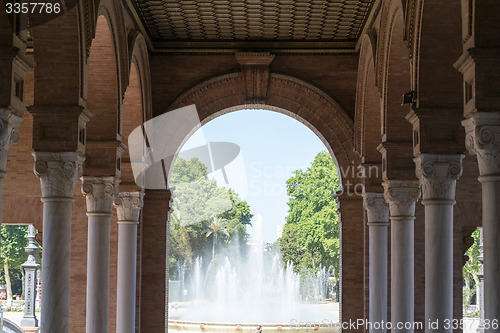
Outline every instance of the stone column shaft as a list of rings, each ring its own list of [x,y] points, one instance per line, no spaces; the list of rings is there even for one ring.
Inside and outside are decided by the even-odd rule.
[[[500,181],[484,181],[482,185],[483,226],[484,234],[483,232],[484,282],[484,319],[491,321],[496,320],[500,324],[500,203]],[[485,328],[484,332],[489,333],[499,331],[490,328],[489,330]]]
[[[419,185],[418,181],[408,180],[388,180],[383,183],[384,187],[384,197],[389,204],[391,224],[391,321],[393,327],[399,323],[403,325],[413,324],[414,320],[414,233],[415,203],[419,199],[420,195]],[[415,329],[411,328],[392,329],[390,333],[413,333]]]
[[[109,280],[110,234],[110,222],[112,214],[113,202],[113,195],[115,191],[115,177],[85,177],[82,177],[82,193],[86,196],[88,223],[87,264],[87,289],[86,312],[86,333],[104,333],[108,331],[109,304]]]
[[[71,233],[71,218],[73,197],[75,185],[81,170],[83,158],[76,153],[72,152],[53,153],[47,152],[33,152],[35,159],[34,171],[41,183],[43,210],[43,244],[42,273],[43,289],[41,323],[41,333],[69,333],[69,328],[70,265]]]
[[[389,223],[389,207],[384,198],[383,193],[364,193],[364,205],[367,212],[369,231],[369,320],[372,325],[377,324],[387,323],[387,276],[388,236],[387,231]],[[381,333],[388,331],[382,327],[376,329],[371,326],[369,333]]]
[[[138,191],[136,192],[120,192],[115,201],[115,206],[117,210],[118,220],[118,253],[117,276],[117,298],[116,333],[134,333],[136,325],[135,323],[136,313],[136,273],[137,251],[137,226],[139,222],[139,216],[143,201],[143,193]]]
[[[484,294],[484,323],[500,323],[500,204],[500,113],[474,112],[470,118],[462,122],[466,131],[466,145],[470,153],[477,156],[480,174],[479,180],[482,184],[482,213],[483,235],[483,246]],[[485,325],[484,333],[498,332],[498,327],[491,325]]]
[[[425,315],[426,323],[438,322],[438,328],[432,328],[426,325],[425,332],[452,332],[452,325],[445,325],[448,319],[450,324],[453,319],[453,206],[455,202],[455,195],[456,181],[462,173],[462,164],[463,155],[445,155],[423,154],[414,159],[416,166],[416,174],[422,184],[422,202],[425,207]]]

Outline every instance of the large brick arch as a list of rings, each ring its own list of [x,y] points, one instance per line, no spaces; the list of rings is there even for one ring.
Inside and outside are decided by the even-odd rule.
[[[360,50],[360,58],[358,70],[355,115],[355,149],[363,163],[381,163],[381,155],[377,148],[381,141],[381,125],[380,94],[375,84],[375,79],[374,48],[376,45],[375,34],[370,35],[366,34],[363,38]]]
[[[431,1],[415,0],[413,6],[408,8],[407,17],[407,42],[412,59],[412,88],[416,93],[416,108],[441,107],[453,107],[462,109],[463,98],[462,85],[462,77],[453,65],[462,53],[462,17],[460,1]]]
[[[380,32],[377,50],[377,63],[376,82],[382,97],[381,101],[382,115],[382,141],[408,142],[412,142],[412,129],[405,117],[409,110],[407,106],[401,105],[402,95],[411,91],[411,66],[408,49],[404,41],[404,19],[402,6],[399,1],[384,2],[382,10],[382,18],[379,31]]]
[[[119,0],[100,0],[97,14],[97,18],[102,15],[107,19],[112,37],[114,50],[115,50],[117,83],[118,83],[118,93],[121,101],[123,99],[128,83],[129,72],[128,74],[130,61],[127,43],[127,32],[125,24],[125,20],[123,14],[123,6]]]
[[[171,110],[192,104],[196,105],[200,120],[202,125],[214,118],[228,112],[244,108],[259,109],[269,109],[287,114],[300,121],[313,130],[322,140],[336,159],[339,167],[347,170],[357,164],[357,157],[353,150],[353,126],[352,121],[342,108],[329,96],[320,90],[305,82],[289,76],[271,73],[267,93],[267,100],[265,104],[246,104],[242,77],[241,73],[234,73],[215,78],[204,82],[194,87],[180,96],[167,110]]]
[[[129,49],[131,50],[129,53],[129,72],[131,71],[133,66],[135,66],[137,73],[141,94],[142,112],[143,122],[152,118],[152,101],[151,80],[149,59],[149,55],[145,39],[140,33],[134,33],[129,39]],[[129,75],[130,80],[131,75]]]
[[[92,118],[87,124],[87,141],[92,142],[98,140],[116,140],[116,134],[119,132],[117,119],[120,106],[120,100],[118,92],[118,84],[116,55],[110,23],[106,15],[100,15],[97,21],[96,28],[96,36],[92,43],[88,64],[88,80],[87,107],[92,114]]]
[[[125,144],[128,144],[128,137],[133,130],[138,127],[151,118],[152,111],[151,96],[151,83],[147,47],[144,38],[141,34],[134,34],[131,38],[131,50],[128,84],[123,101],[122,116],[123,122],[122,135],[122,139]],[[135,184],[132,168],[130,162],[130,156],[129,151],[127,148],[122,154],[121,185],[128,185]]]
[[[305,82],[289,76],[271,73],[269,80],[265,104],[246,104],[242,77],[241,73],[234,73],[214,78],[197,85],[180,96],[167,110],[171,110],[192,104],[196,105],[201,125],[225,113],[246,108],[252,108],[267,109],[287,114],[302,122],[316,133],[329,149],[341,170],[350,170],[359,164],[358,157],[354,151],[353,123],[351,119],[332,98],[320,90]],[[365,251],[363,241],[364,231],[362,201],[359,196],[349,193],[349,182],[353,181],[349,172],[342,180],[345,191],[344,195],[339,197],[341,218],[341,255],[340,296],[341,300],[340,315],[342,321],[356,320],[364,317],[364,303],[351,296],[357,294],[361,295],[365,289],[363,276]],[[349,281],[344,285],[342,281]]]

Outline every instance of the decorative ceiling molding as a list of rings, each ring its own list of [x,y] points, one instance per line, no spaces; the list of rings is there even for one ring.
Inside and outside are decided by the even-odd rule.
[[[269,80],[269,64],[274,60],[274,55],[267,53],[236,53],[236,59],[241,66],[244,85],[245,97],[245,103],[252,104],[250,103],[259,104],[265,104],[267,99],[267,91]]]
[[[202,1],[186,0],[124,0],[142,33],[149,37],[148,45],[153,53],[225,53],[229,49],[233,52],[258,50],[285,53],[321,53],[357,53],[358,41],[373,18],[373,7],[380,0],[340,0],[336,1],[316,0],[299,1],[285,0],[278,1],[260,0],[235,1],[231,0],[206,0]]]

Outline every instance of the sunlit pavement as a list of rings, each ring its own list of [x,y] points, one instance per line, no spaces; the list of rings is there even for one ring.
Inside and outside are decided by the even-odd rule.
[[[476,318],[464,318],[463,323],[464,333],[475,333],[480,320]],[[23,316],[23,312],[4,312],[4,318],[5,318],[13,322],[19,326]],[[338,303],[331,303],[332,307],[331,311],[332,317],[338,317]],[[40,321],[40,313],[38,312],[35,314]],[[182,309],[180,306],[178,310]]]
[[[5,319],[7,319],[11,321],[17,325],[20,326],[21,321],[23,317],[24,312],[4,312],[3,314]],[[40,313],[38,312],[37,311],[36,316],[39,320],[40,318]]]

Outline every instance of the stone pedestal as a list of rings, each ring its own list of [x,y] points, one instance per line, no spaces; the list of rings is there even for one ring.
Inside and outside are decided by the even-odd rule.
[[[382,193],[364,193],[364,206],[367,212],[369,231],[369,320],[371,324],[387,323],[387,276],[388,236],[389,214],[389,207]],[[388,331],[382,328],[376,329],[370,326],[369,333],[381,333]]]
[[[62,152],[58,153],[46,152],[34,152],[35,162],[34,171],[41,183],[43,210],[43,244],[42,273],[43,289],[41,323],[41,333],[69,333],[70,264],[71,234],[71,216],[74,188],[82,169],[83,158],[75,152]]]
[[[40,265],[36,262],[35,254],[40,252],[35,240],[36,230],[34,226],[30,225],[29,227],[28,238],[29,243],[25,250],[29,254],[27,261],[22,266],[25,272],[24,283],[24,295],[25,302],[23,319],[21,321],[21,327],[38,327],[38,320],[35,315],[36,301],[37,273]]]
[[[36,327],[22,327],[23,331],[26,333],[36,333],[40,332],[40,328]]]
[[[388,180],[383,183],[384,189],[384,197],[389,204],[391,225],[391,321],[393,325],[400,323],[414,323],[414,232],[415,204],[420,196],[419,182],[416,180]],[[407,328],[397,329],[395,328],[390,331],[393,333],[414,333],[413,328]]]
[[[113,202],[116,185],[115,177],[82,177],[82,192],[85,196],[87,205],[88,227],[87,262],[87,292],[86,315],[86,333],[100,333],[108,331],[109,303],[109,273],[110,239],[110,221],[112,214]]]
[[[137,226],[139,222],[139,216],[143,201],[143,193],[138,191],[136,192],[120,192],[115,201],[115,205],[118,217],[118,253],[117,276],[117,302],[116,325],[116,332],[125,333],[134,333],[136,326],[135,322],[136,310],[136,273],[137,251]]]
[[[455,196],[456,180],[462,175],[462,163],[463,155],[444,155],[422,154],[415,160],[416,166],[416,174],[422,184],[422,202],[425,207],[425,323],[438,321],[438,328],[432,328],[426,325],[426,332],[453,332],[452,326],[445,323],[452,323],[453,317],[453,206],[455,202]]]
[[[470,118],[462,122],[466,131],[466,145],[470,153],[477,156],[480,174],[479,180],[482,185],[482,197],[483,241],[484,261],[483,265],[484,275],[484,323],[500,322],[500,211],[499,207],[500,197],[500,113],[474,112]],[[485,328],[484,332],[489,333],[498,332],[498,328]]]

